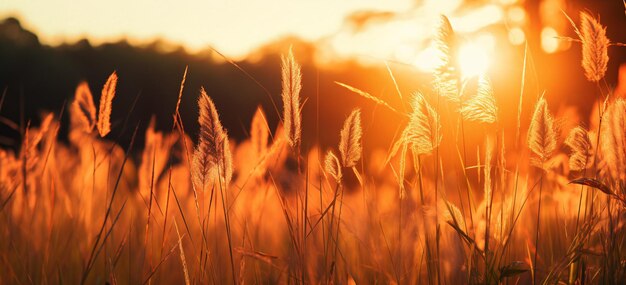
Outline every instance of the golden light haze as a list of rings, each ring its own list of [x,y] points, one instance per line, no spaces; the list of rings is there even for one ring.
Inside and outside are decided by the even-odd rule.
[[[410,8],[414,3],[409,0],[392,0],[388,1],[362,0],[334,1],[330,0],[306,1],[274,0],[270,1],[254,0],[187,0],[177,1],[147,0],[125,1],[121,0],[99,1],[88,0],[84,1],[61,0],[45,1],[28,0],[24,1],[0,0],[0,17],[17,16],[25,22],[27,28],[34,29],[45,43],[56,44],[65,41],[74,41],[86,37],[95,43],[114,40],[127,37],[135,41],[148,41],[158,38],[164,38],[169,41],[182,44],[191,50],[198,50],[210,45],[227,54],[235,57],[244,56],[253,49],[265,43],[289,35],[293,35],[312,41],[328,35],[341,27],[346,16],[358,10],[380,10],[396,12]]]
[[[72,1],[68,0],[40,1],[28,0],[22,1],[0,0],[0,17],[14,16],[19,18],[26,28],[35,32],[43,43],[55,45],[64,42],[74,42],[85,37],[95,44],[127,38],[131,43],[140,44],[162,39],[169,43],[180,44],[192,52],[211,46],[232,58],[241,59],[263,45],[291,35],[316,44],[321,54],[317,57],[326,60],[357,57],[373,59],[380,63],[380,58],[414,64],[426,71],[434,64],[423,59],[428,57],[428,48],[440,14],[447,15],[460,34],[473,34],[491,25],[502,23],[506,20],[508,9],[517,9],[516,18],[520,17],[515,1],[488,1],[465,3],[461,0],[427,0],[423,1],[395,0],[298,1],[284,0],[261,1],[257,0],[201,1],[188,0],[178,1],[147,0],[127,1],[116,0],[104,1]],[[486,52],[492,51],[493,46],[487,46]]]

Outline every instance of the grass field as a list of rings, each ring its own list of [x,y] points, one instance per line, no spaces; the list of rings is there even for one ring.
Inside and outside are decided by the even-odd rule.
[[[626,199],[626,100],[614,97],[604,78],[609,60],[607,50],[623,44],[610,42],[598,18],[582,11],[579,23],[572,23],[579,38],[569,40],[582,45],[581,70],[595,90],[596,111],[588,124],[554,116],[544,95],[519,92],[513,98],[521,104],[525,95],[538,98],[527,125],[520,104],[518,113],[501,113],[487,76],[465,77],[457,69],[457,37],[447,18],[442,16],[436,43],[439,61],[430,88],[409,94],[397,93],[402,103],[393,105],[345,82],[336,82],[345,92],[356,93],[396,115],[397,121],[389,122],[400,130],[387,149],[368,149],[366,121],[373,120],[355,106],[340,130],[321,127],[320,132],[336,133],[336,145],[330,149],[302,148],[302,108],[314,108],[300,97],[302,73],[292,51],[282,57],[282,107],[279,101],[280,125],[270,126],[259,106],[249,127],[249,139],[234,143],[220,120],[220,108],[212,102],[210,89],[193,91],[198,97],[200,133],[187,133],[179,114],[187,69],[181,83],[170,131],[157,131],[154,122],[124,122],[121,127],[134,136],[129,148],[122,148],[111,135],[111,111],[115,104],[117,73],[112,73],[94,104],[93,87],[81,82],[66,109],[43,115],[39,124],[23,125],[20,151],[0,150],[0,284],[330,284],[622,284],[626,278],[626,233],[624,222]],[[61,121],[69,121],[68,139],[58,138]],[[500,123],[503,117],[515,118],[517,125],[511,129]],[[465,138],[480,131],[480,140]],[[520,79],[524,88],[526,59]]]

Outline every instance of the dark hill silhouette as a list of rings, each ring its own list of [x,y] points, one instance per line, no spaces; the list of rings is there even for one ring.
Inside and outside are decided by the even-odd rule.
[[[263,106],[273,127],[278,121],[278,116],[269,96],[274,100],[277,108],[281,111],[280,86],[280,55],[292,46],[299,61],[303,66],[303,98],[308,98],[305,110],[305,136],[314,135],[316,116],[316,94],[319,86],[320,125],[335,131],[321,134],[334,134],[338,131],[345,115],[356,106],[355,101],[357,97],[335,85],[334,80],[360,84],[363,76],[388,80],[382,70],[361,67],[355,63],[340,63],[345,67],[340,70],[319,70],[319,84],[316,80],[318,72],[312,62],[313,46],[294,38],[286,39],[261,48],[255,53],[254,60],[236,62],[250,77],[213,51],[209,50],[193,55],[188,53],[182,48],[175,48],[171,51],[163,52],[159,42],[141,47],[135,47],[124,41],[93,46],[86,40],[54,47],[40,44],[35,35],[21,27],[18,20],[10,18],[0,24],[0,86],[6,93],[0,115],[18,124],[32,119],[34,124],[38,124],[38,113],[43,110],[58,112],[72,99],[77,84],[85,79],[89,84],[97,104],[101,88],[109,74],[115,70],[120,78],[113,106],[113,139],[118,135],[125,117],[129,114],[129,126],[122,136],[122,143],[128,142],[133,126],[141,121],[144,128],[152,115],[156,116],[159,128],[166,129],[171,127],[171,115],[175,107],[180,83],[185,66],[189,68],[181,110],[186,129],[195,135],[197,111],[196,102],[200,86],[204,86],[219,108],[221,118],[232,136],[238,140],[245,138],[251,117],[259,104]],[[3,145],[14,145],[20,134],[4,125],[0,126]],[[138,102],[130,115],[131,105],[139,93]],[[337,140],[334,136],[322,136],[322,141]],[[366,104],[366,108],[372,108],[373,104]]]
[[[120,137],[120,144],[128,144],[133,126],[140,122],[142,132],[152,115],[156,115],[158,128],[167,129],[171,128],[171,115],[175,107],[180,81],[186,65],[189,69],[181,110],[186,129],[195,139],[197,111],[196,102],[200,86],[204,86],[217,105],[222,121],[235,141],[247,137],[247,130],[256,106],[262,105],[272,126],[276,125],[279,117],[272,102],[281,110],[280,56],[292,45],[297,60],[303,65],[304,143],[313,144],[318,136],[322,145],[336,145],[341,124],[352,108],[359,107],[363,109],[366,141],[379,146],[388,146],[393,136],[396,124],[401,124],[399,117],[336,85],[334,81],[344,82],[381,97],[401,109],[395,88],[383,63],[377,67],[365,67],[354,61],[341,61],[321,66],[315,64],[316,45],[294,38],[287,38],[267,44],[249,55],[248,59],[236,62],[247,75],[210,48],[192,55],[180,47],[172,47],[159,41],[143,46],[134,46],[124,41],[93,46],[88,40],[54,46],[42,45],[35,34],[24,29],[17,19],[10,18],[0,22],[0,92],[7,93],[0,109],[0,117],[23,126],[31,119],[36,126],[41,110],[58,112],[72,99],[77,84],[84,79],[88,82],[97,104],[102,86],[110,73],[116,70],[120,79],[112,111],[113,130],[110,138]],[[584,117],[590,112],[595,87],[585,81],[580,64],[580,47],[575,45],[568,51],[549,56],[535,51],[527,78],[523,118],[530,117],[526,113],[540,92],[545,89],[554,109],[561,104],[579,105]],[[504,50],[495,65],[501,67],[491,75],[501,113],[516,112],[519,92],[523,48]],[[392,63],[391,67],[405,97],[417,90],[428,91],[429,78],[408,65]],[[625,60],[624,49],[611,48],[607,80],[610,85],[615,86],[618,65]],[[614,16],[601,18],[609,27],[609,35],[615,41],[626,42],[625,35],[618,27],[623,26],[624,16]],[[0,121],[0,145],[17,147],[20,133]],[[514,126],[515,116],[505,116],[502,124]],[[124,133],[121,125],[127,115],[129,123]],[[132,113],[130,108],[139,93],[138,101]]]

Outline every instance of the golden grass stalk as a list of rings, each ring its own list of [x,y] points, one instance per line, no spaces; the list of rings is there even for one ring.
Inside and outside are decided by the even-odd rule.
[[[572,151],[569,158],[569,166],[570,170],[577,171],[581,171],[587,168],[587,166],[590,161],[593,154],[592,144],[590,140],[589,136],[586,130],[582,126],[577,126],[570,131],[564,142]]]
[[[291,48],[287,56],[282,56],[282,87],[283,111],[283,121],[285,128],[285,133],[289,143],[292,148],[296,149],[300,146],[301,138],[301,123],[300,102],[301,80],[301,72],[299,64],[295,60]]]
[[[606,118],[605,125],[601,128],[600,135],[601,139],[600,148],[601,155],[606,168],[612,177],[621,180],[626,180],[626,100],[619,98],[608,107],[604,116]]]
[[[491,165],[493,149],[493,145],[490,139],[487,139],[485,146],[485,156],[483,172],[484,176],[484,197],[486,205],[490,207],[493,196],[493,191],[491,171]]]
[[[458,69],[455,65],[456,44],[456,35],[447,17],[443,15],[441,15],[437,33],[434,44],[437,52],[440,63],[435,69],[434,74],[434,85],[439,95],[443,96],[454,102],[460,102],[458,83],[459,82]]]
[[[406,194],[404,187],[404,178],[406,166],[406,156],[409,146],[414,154],[418,156],[422,154],[429,154],[438,146],[441,141],[441,127],[438,114],[436,113],[420,92],[414,93],[411,101],[412,111],[409,117],[409,122],[403,131],[401,136],[394,144],[387,160],[388,161],[396,155],[399,149],[401,150],[399,170],[398,178],[400,187],[400,197],[404,198]]]
[[[541,96],[536,105],[529,127],[527,141],[529,148],[536,156],[531,158],[531,165],[545,170],[545,163],[552,155],[556,148],[556,144],[557,136],[554,127],[554,120],[549,112],[545,98]],[[539,250],[540,223],[542,198],[543,180],[544,175],[542,171],[539,183],[539,194],[537,212],[536,227],[535,244],[536,248],[534,254],[532,265],[533,284],[536,284],[537,272],[537,258]]]
[[[115,95],[115,91],[117,83],[118,78],[116,72],[113,72],[109,77],[106,82],[102,90],[100,101],[97,126],[100,136],[103,137],[107,135],[110,131],[110,119],[112,108],[112,101]]]
[[[506,147],[504,131],[501,132],[500,141],[500,145],[498,153],[497,162],[498,166],[497,171],[500,182],[500,185],[501,189],[506,189],[507,185],[506,184],[506,171],[507,173],[506,166]]]
[[[460,109],[460,112],[464,120],[488,123],[493,123],[497,121],[497,114],[498,110],[490,81],[485,76],[480,76],[477,83],[476,94],[468,100],[463,102]]]
[[[335,154],[330,150],[326,153],[325,160],[324,159],[325,169],[326,173],[330,174],[335,180],[337,184],[340,184],[342,180],[342,173],[341,164],[339,160]]]
[[[192,171],[192,177],[196,186],[203,189],[218,178],[218,165],[222,167],[222,174],[225,181],[229,181],[227,168],[230,163],[227,160],[231,159],[227,135],[220,122],[218,113],[214,104],[203,88],[201,88],[201,93],[198,100],[199,110],[199,115],[198,120],[200,127],[200,132],[197,146],[193,154]]]
[[[259,106],[256,110],[251,123],[250,136],[252,147],[257,158],[262,156],[267,152],[269,133],[269,129],[265,114],[261,106]]]
[[[89,88],[88,83],[83,81],[78,86],[75,93],[75,97],[71,107],[71,115],[73,119],[73,123],[85,132],[90,133],[93,129],[96,123],[96,111],[91,92]]]
[[[580,14],[581,25],[578,34],[582,43],[582,66],[585,72],[585,75],[590,82],[599,82],[604,76],[606,72],[609,59],[608,54],[608,46],[610,45],[610,41],[606,35],[606,28],[601,25],[599,21],[586,12],[582,11]]]
[[[551,157],[556,148],[557,135],[554,126],[554,120],[549,112],[545,98],[542,96],[536,104],[535,109],[530,124],[528,132],[527,142],[530,149],[537,157],[530,160],[534,166],[542,168],[544,163]]]
[[[485,145],[485,155],[483,172],[484,174],[484,183],[483,189],[484,193],[485,213],[486,224],[485,233],[484,250],[487,251],[489,250],[489,240],[491,233],[491,223],[493,199],[493,190],[491,170],[492,168],[491,164],[493,153],[493,145],[491,139],[487,138]]]
[[[356,163],[361,157],[362,150],[361,141],[362,132],[361,123],[360,110],[355,108],[345,121],[342,129],[340,133],[340,139],[339,148],[341,155],[343,166],[347,168],[354,167]]]

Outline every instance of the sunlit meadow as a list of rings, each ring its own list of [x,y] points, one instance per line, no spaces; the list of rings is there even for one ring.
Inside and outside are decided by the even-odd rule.
[[[80,83],[62,111],[46,113],[23,126],[20,150],[0,149],[0,284],[479,284],[622,284],[626,278],[624,211],[626,204],[626,100],[616,97],[604,79],[609,59],[608,50],[624,48],[606,36],[606,28],[595,14],[583,11],[571,18],[563,12],[576,38],[549,37],[555,50],[561,44],[581,45],[580,70],[594,89],[594,112],[589,124],[574,122],[569,125],[552,112],[544,91],[534,95],[524,91],[532,55],[524,45],[523,34],[508,35],[522,44],[523,60],[507,64],[523,66],[514,80],[523,86],[506,97],[517,105],[517,112],[502,112],[485,68],[505,63],[490,61],[490,37],[470,40],[460,37],[447,17],[440,15],[432,44],[417,56],[417,68],[430,71],[430,85],[406,94],[396,84],[394,94],[398,101],[390,102],[351,82],[335,82],[343,93],[331,96],[357,96],[393,115],[388,124],[398,130],[386,149],[369,149],[367,121],[378,120],[374,113],[364,113],[356,103],[339,130],[320,126],[320,132],[335,134],[336,143],[328,149],[303,140],[303,109],[316,107],[301,96],[303,76],[296,52],[291,49],[282,56],[281,73],[274,76],[282,82],[281,101],[274,102],[276,110],[257,109],[247,127],[249,135],[243,142],[229,139],[228,126],[220,121],[221,110],[209,85],[199,90],[185,90],[186,76],[194,70],[180,70],[180,88],[169,126],[157,128],[154,122],[134,122],[115,117],[124,124],[112,125],[117,83],[126,80],[113,70],[103,86]],[[180,113],[187,112],[180,104],[183,95],[197,99],[199,132],[187,132]],[[132,134],[130,145],[122,147],[110,133],[113,126]],[[265,112],[278,112],[280,124],[269,125]],[[521,111],[525,96],[535,102],[528,115]],[[70,125],[66,139],[58,136],[62,124]],[[389,79],[398,85],[393,70],[387,65]]]

